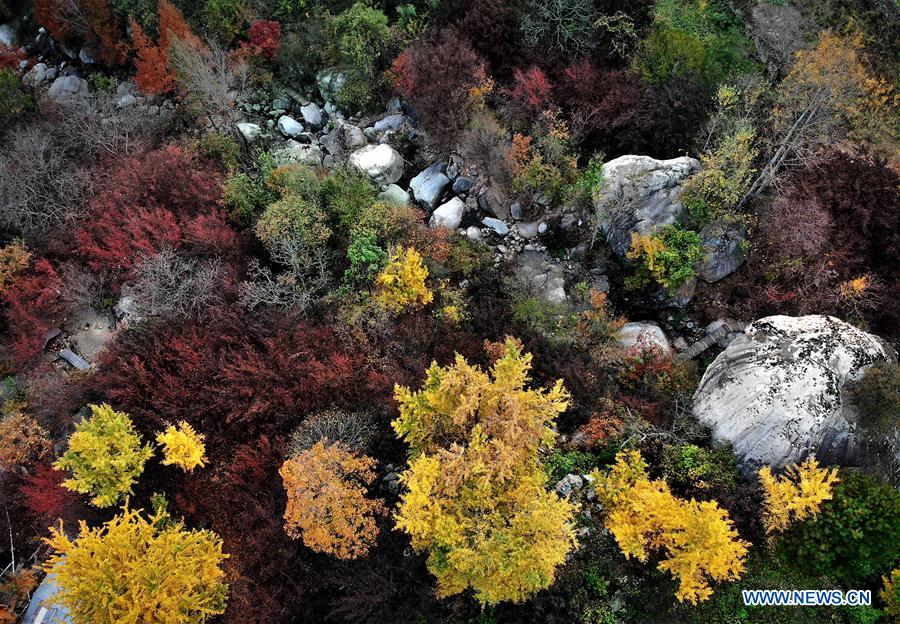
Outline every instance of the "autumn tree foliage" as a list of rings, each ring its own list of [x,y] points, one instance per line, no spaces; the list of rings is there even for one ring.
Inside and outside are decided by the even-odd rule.
[[[107,0],[35,0],[35,17],[38,23],[44,26],[53,37],[62,41],[70,41],[74,38],[84,41],[100,61],[111,65],[118,65],[125,62],[129,49],[125,39],[122,21],[115,14]]]
[[[249,42],[242,42],[241,49],[243,53],[261,57],[271,62],[275,61],[277,57],[280,44],[281,34],[281,25],[278,21],[264,20],[254,20],[251,24],[248,32],[249,38]]]
[[[538,66],[533,66],[525,70],[515,69],[513,79],[513,85],[509,91],[509,108],[512,119],[518,123],[529,123],[538,117],[541,113],[554,107],[552,85],[546,74]]]
[[[0,248],[0,294],[2,294],[6,288],[16,276],[24,271],[28,267],[31,255],[24,243],[20,240],[16,240]]]
[[[132,491],[132,486],[142,474],[145,462],[153,455],[153,449],[149,444],[141,446],[140,438],[127,414],[113,410],[108,404],[90,406],[91,416],[76,425],[75,431],[69,438],[67,451],[53,464],[56,469],[69,471],[73,475],[62,484],[72,491],[92,495],[91,503],[99,507],[108,507],[116,504]]]
[[[142,253],[149,258],[165,247],[184,250],[196,254],[233,254],[237,243],[236,235],[227,224],[221,206],[221,175],[212,163],[201,158],[186,148],[168,146],[125,158],[96,190],[90,204],[92,218],[85,219],[75,233],[79,253],[91,269],[110,272],[116,278],[129,278]]]
[[[6,415],[0,423],[0,469],[8,472],[24,467],[52,455],[52,443],[46,430],[30,416],[21,412]]]
[[[66,473],[47,465],[41,464],[36,467],[33,474],[25,475],[20,490],[25,508],[35,517],[52,521],[59,519],[74,520],[75,513],[79,506],[79,496],[62,485],[67,477]]]
[[[401,414],[392,424],[397,434],[410,445],[411,463],[400,479],[406,487],[396,517],[397,527],[411,536],[414,549],[429,552],[428,568],[438,579],[438,596],[450,596],[471,588],[482,605],[506,601],[520,602],[553,582],[556,567],[562,563],[575,542],[572,520],[573,505],[545,488],[546,478],[537,455],[539,446],[550,446],[555,436],[551,428],[556,417],[567,408],[568,394],[559,380],[551,389],[527,389],[532,356],[522,352],[521,344],[508,337],[489,373],[471,365],[458,354],[453,366],[432,365],[420,391],[397,386],[395,394]]]
[[[205,453],[204,436],[196,432],[189,423],[182,421],[176,426],[171,425],[157,435],[156,439],[163,451],[163,465],[176,465],[188,473],[199,467],[203,467],[207,460]]]
[[[62,311],[62,304],[60,294],[60,280],[54,267],[48,260],[41,258],[33,261],[27,269],[20,270],[0,295],[6,305],[5,313],[8,329],[8,339],[14,362],[19,365],[23,364],[39,353],[43,345],[44,337]]]
[[[321,440],[310,448],[285,461],[280,470],[287,496],[287,505],[284,515],[286,532],[293,538],[302,538],[304,544],[314,551],[328,554],[340,559],[354,559],[366,555],[378,536],[376,517],[385,511],[382,504],[365,496],[377,477],[373,459],[350,450],[340,443],[331,443],[327,440]]]
[[[375,277],[375,290],[374,299],[377,304],[384,309],[397,314],[407,309],[427,305],[433,301],[433,294],[426,284],[428,269],[424,264],[421,256],[417,250],[411,247],[398,246],[390,255],[386,265]]]
[[[647,474],[647,465],[638,451],[622,451],[617,454],[615,465],[605,474],[595,470],[592,474],[597,495],[607,512],[605,525],[615,538],[625,556],[647,562],[652,552],[663,551],[665,555],[658,568],[668,572],[679,581],[676,598],[695,604],[709,598],[712,593],[710,581],[737,580],[744,569],[744,560],[749,544],[739,539],[726,512],[713,501],[686,501],[673,495],[663,480],[650,480]]]
[[[430,137],[441,145],[451,147],[468,120],[471,109],[471,90],[485,80],[486,74],[481,60],[468,43],[451,29],[443,29],[439,34],[411,45],[395,60],[389,73],[391,80],[404,97],[411,101]]]
[[[764,521],[768,533],[783,532],[794,522],[816,517],[823,502],[831,499],[834,485],[839,481],[836,469],[819,468],[817,460],[813,457],[801,464],[789,466],[783,475],[775,476],[767,465],[759,471],[759,477],[763,490],[765,506]]]
[[[168,66],[169,47],[172,40],[177,39],[191,45],[201,45],[200,41],[192,32],[180,11],[169,0],[160,0],[158,5],[159,39],[155,46],[135,20],[131,19],[129,23],[136,51],[135,63],[137,71],[134,78],[135,83],[142,92],[152,95],[166,93],[174,89],[176,85],[174,71]]]
[[[54,528],[46,541],[54,552],[44,568],[53,575],[60,590],[53,599],[68,610],[76,624],[120,624],[124,622],[144,622],[150,624],[201,624],[224,611],[228,589],[224,581],[223,561],[229,556],[222,552],[222,541],[209,530],[191,530],[170,518],[161,509],[149,517],[127,508],[101,527],[91,528],[81,521],[79,535],[71,540],[61,528]]]

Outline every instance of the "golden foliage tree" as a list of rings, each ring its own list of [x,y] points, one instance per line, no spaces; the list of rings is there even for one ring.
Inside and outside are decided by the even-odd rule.
[[[787,529],[793,522],[816,516],[822,503],[832,498],[834,485],[839,481],[836,469],[820,468],[814,457],[801,464],[788,467],[784,475],[775,477],[769,467],[763,467],[759,472],[759,478],[763,488],[765,504],[764,523],[768,533],[782,532]]]
[[[653,551],[664,551],[666,556],[657,567],[668,572],[680,582],[675,597],[694,604],[707,599],[712,593],[709,581],[737,580],[742,572],[748,544],[739,539],[726,512],[713,501],[700,502],[680,499],[673,495],[663,480],[649,480],[646,470],[647,465],[638,451],[622,451],[617,455],[615,464],[606,475],[596,470],[593,474],[596,492],[607,511],[605,525],[615,538],[626,558],[634,557],[645,563]]]
[[[306,546],[315,551],[329,554],[340,559],[353,559],[365,555],[376,540],[378,533],[376,516],[385,512],[381,502],[366,497],[367,489],[376,479],[373,459],[347,449],[343,444],[320,440],[310,448],[285,461],[280,471],[288,499],[284,516],[286,532],[293,538],[301,538]]]
[[[162,446],[164,458],[161,464],[178,466],[189,473],[196,467],[203,467],[206,462],[204,436],[196,432],[189,423],[182,421],[177,426],[171,425],[157,435],[157,442]]]
[[[0,469],[7,471],[44,458],[52,454],[52,445],[47,431],[31,417],[20,412],[15,412],[5,417],[0,423]]]
[[[405,248],[399,245],[391,254],[386,265],[377,275],[375,279],[376,288],[374,298],[379,306],[390,312],[399,313],[409,308],[427,305],[433,301],[433,294],[426,285],[426,280],[429,274],[427,267],[423,263],[422,256],[413,248]]]
[[[885,603],[885,613],[888,623],[893,624],[900,623],[900,568],[892,570],[891,575],[882,577],[884,586],[879,595]]]
[[[0,293],[2,293],[15,276],[26,269],[28,266],[31,255],[21,240],[16,240],[1,248],[0,249]]]
[[[228,555],[223,553],[221,540],[209,530],[186,530],[181,523],[172,522],[162,509],[149,518],[127,508],[101,527],[90,529],[82,520],[79,535],[72,541],[61,528],[54,529],[46,541],[55,552],[44,568],[55,575],[55,582],[61,589],[54,599],[68,610],[76,624],[201,624],[224,611],[228,590],[221,565]]]
[[[72,477],[63,482],[63,486],[75,492],[92,495],[91,503],[99,507],[108,507],[116,504],[132,491],[132,487],[143,471],[144,464],[153,455],[153,449],[149,444],[141,446],[140,437],[127,414],[113,410],[108,404],[90,406],[93,415],[78,424],[69,440],[67,452],[55,462],[54,468],[71,472]]]
[[[438,595],[447,596],[472,588],[482,604],[523,600],[553,582],[555,570],[575,543],[572,521],[573,504],[546,490],[546,477],[538,458],[538,446],[551,445],[555,436],[551,428],[556,417],[567,408],[568,394],[559,380],[552,389],[527,389],[531,358],[514,339],[506,339],[489,374],[458,357],[451,367],[430,366],[423,388],[416,392],[398,386],[394,394],[400,406],[400,417],[392,423],[396,433],[411,445],[412,461],[401,479],[406,487],[396,518],[398,528],[410,534],[415,550],[429,551],[428,568],[438,579]]]

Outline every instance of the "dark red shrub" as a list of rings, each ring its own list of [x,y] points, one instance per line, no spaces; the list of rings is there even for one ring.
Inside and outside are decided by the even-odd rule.
[[[249,29],[249,43],[245,42],[241,44],[242,50],[246,53],[256,56],[260,56],[273,63],[277,57],[280,42],[281,32],[281,26],[278,21],[260,20],[254,20]]]
[[[225,309],[201,323],[162,324],[126,333],[102,359],[99,372],[90,380],[91,387],[104,399],[128,411],[141,429],[150,433],[165,422],[185,420],[217,441],[207,447],[226,454],[234,439],[233,430],[239,428],[243,436],[286,433],[310,411],[331,406],[350,408],[360,405],[374,406],[390,397],[389,383],[369,364],[365,352],[327,326],[312,325],[293,318],[249,318],[242,309]]]
[[[47,465],[39,465],[33,475],[26,475],[20,489],[24,505],[29,512],[42,521],[53,523],[58,519],[62,519],[66,522],[72,522],[77,518],[80,511],[81,503],[79,495],[65,488],[61,484],[68,476],[65,472],[57,470]]]
[[[405,50],[394,62],[390,73],[392,81],[405,98],[411,101],[418,115],[420,124],[426,129],[433,140],[447,148],[451,148],[468,121],[470,109],[470,89],[478,84],[479,78],[484,76],[482,63],[479,57],[464,39],[453,29],[445,29],[437,35],[413,44]]]
[[[533,66],[524,71],[517,68],[514,72],[513,87],[508,91],[509,99],[509,109],[511,117],[516,123],[528,123],[535,119],[543,112],[553,107],[552,85],[544,72],[538,66]]]
[[[0,43],[0,69],[8,69],[18,72],[20,61],[27,59],[27,55],[19,50],[12,48],[1,42]]]
[[[520,9],[515,1],[509,0],[455,0],[441,3],[441,10],[452,16],[450,20],[457,25],[458,32],[462,33],[476,53],[487,61],[490,73],[505,83],[512,79],[513,68],[523,66],[526,53],[521,46],[517,14]]]
[[[182,148],[170,146],[127,158],[103,178],[91,202],[91,216],[85,219],[75,234],[79,254],[92,269],[108,271],[122,279],[127,278],[141,254],[152,254],[167,245],[196,253],[232,253],[237,245],[236,235],[226,223],[221,207],[221,175],[213,164]]]
[[[6,304],[6,317],[8,328],[9,342],[14,362],[19,365],[23,364],[39,353],[43,345],[44,335],[54,326],[57,316],[62,312],[59,277],[50,262],[45,259],[39,259],[25,272],[17,277],[3,292],[2,297]]]

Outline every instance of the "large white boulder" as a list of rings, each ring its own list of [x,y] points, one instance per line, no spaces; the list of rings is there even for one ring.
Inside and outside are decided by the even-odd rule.
[[[841,464],[853,463],[857,452],[855,434],[856,413],[848,399],[845,385],[860,378],[869,365],[893,356],[892,350],[877,337],[833,317],[812,315],[803,317],[772,316],[755,321],[719,355],[706,371],[694,396],[693,414],[702,423],[710,427],[714,438],[730,442],[743,470],[749,474],[763,465],[778,466],[801,461],[813,453],[825,462]]]
[[[402,177],[404,169],[404,163],[402,158],[396,150],[387,144],[380,144],[376,145],[368,145],[353,152],[349,158],[350,165],[369,176],[374,182],[380,185],[387,185],[395,183]]]
[[[640,155],[625,155],[605,163],[602,168],[603,184],[594,197],[594,204],[600,228],[611,247],[620,258],[624,258],[630,248],[632,232],[647,234],[678,221],[684,209],[680,199],[681,185],[689,176],[699,170],[700,162],[687,156],[664,160],[660,160]]]

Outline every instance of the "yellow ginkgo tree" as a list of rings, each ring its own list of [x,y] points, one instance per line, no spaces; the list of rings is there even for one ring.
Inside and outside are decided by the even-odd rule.
[[[142,474],[145,462],[153,455],[152,445],[141,445],[140,437],[127,413],[114,411],[108,404],[90,405],[91,416],[76,425],[75,431],[69,438],[67,451],[55,462],[54,467],[71,473],[71,477],[63,482],[63,486],[73,491],[91,496],[91,503],[98,507],[109,507],[117,504],[128,494],[132,492],[132,486]]]
[[[538,454],[539,447],[552,445],[554,438],[552,427],[555,418],[567,408],[568,394],[559,381],[550,389],[527,389],[531,358],[517,341],[509,339],[498,349],[500,355],[488,373],[458,357],[452,366],[431,365],[424,385],[418,392],[397,386],[395,395],[400,407],[400,417],[392,423],[396,433],[410,444],[412,460],[401,479],[406,488],[396,516],[397,527],[410,535],[414,549],[428,552],[428,568],[438,579],[438,596],[449,596],[471,588],[482,605],[508,601],[519,602],[553,583],[556,569],[575,544],[572,503],[547,490],[545,475]]]
[[[161,464],[178,466],[187,472],[191,472],[198,467],[203,467],[206,462],[204,436],[195,431],[188,422],[182,421],[177,426],[171,425],[162,432],[158,433],[156,438],[163,450],[164,459]]]
[[[783,475],[775,477],[769,467],[763,467],[759,472],[759,478],[764,492],[765,509],[763,518],[768,533],[784,532],[793,522],[816,516],[823,502],[832,499],[834,485],[839,481],[836,469],[820,468],[816,459],[812,457],[802,464],[789,466]]]
[[[101,526],[91,529],[82,520],[79,534],[72,540],[59,526],[46,541],[54,552],[45,567],[60,590],[52,599],[66,608],[75,624],[203,624],[212,617],[224,612],[228,588],[224,581],[225,573],[221,566],[228,555],[222,552],[222,541],[209,530],[188,530],[180,523],[172,521],[161,508],[150,518],[126,507],[123,512]]]
[[[658,568],[669,573],[680,583],[675,596],[681,601],[688,601],[694,604],[709,598],[713,592],[709,581],[737,580],[743,571],[748,544],[740,539],[727,513],[713,501],[684,500],[673,495],[664,480],[649,480],[646,463],[637,450],[618,452],[615,463],[607,473],[596,471],[592,473],[597,495],[607,512],[605,525],[616,540],[625,556],[645,562],[653,552],[664,552],[664,557]]]

